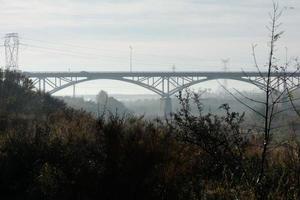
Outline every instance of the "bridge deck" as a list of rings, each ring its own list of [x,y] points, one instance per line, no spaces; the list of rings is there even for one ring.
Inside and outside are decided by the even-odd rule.
[[[263,76],[267,76],[267,72],[261,72],[261,73],[253,71],[242,72],[240,71],[227,72],[215,71],[191,71],[169,72],[165,71],[161,72],[152,71],[154,72],[146,71],[148,72],[135,72],[117,71],[113,72],[107,71],[80,71],[76,72],[62,71],[47,71],[41,72],[43,71],[27,72],[23,72],[23,74],[29,77],[62,77],[60,76],[69,77],[91,77],[95,76],[100,77],[113,77],[111,76],[118,77],[134,76],[155,77],[163,76],[166,77],[174,77],[193,76],[218,77],[220,76],[225,77],[230,76],[228,77],[239,76],[237,77],[246,76],[254,76],[258,77],[262,75]],[[272,72],[270,76],[291,76],[298,77],[300,76],[300,72]]]

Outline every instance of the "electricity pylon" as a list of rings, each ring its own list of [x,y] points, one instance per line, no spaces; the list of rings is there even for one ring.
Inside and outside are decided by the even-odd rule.
[[[5,35],[4,48],[5,46],[5,68],[9,70],[18,70],[18,62],[19,44],[19,38],[18,33],[9,33]]]

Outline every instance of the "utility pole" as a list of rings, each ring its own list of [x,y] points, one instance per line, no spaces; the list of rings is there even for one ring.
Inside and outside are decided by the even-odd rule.
[[[176,69],[175,64],[173,64],[172,69],[173,73],[174,73]]]
[[[229,63],[230,59],[228,58],[226,59],[221,59],[221,60],[223,64],[223,71],[226,73],[228,70],[227,64]],[[223,84],[225,89],[227,89],[228,85],[227,79],[224,79],[224,80]]]
[[[9,33],[5,35],[4,48],[5,46],[5,59],[6,63],[5,64],[5,68],[9,70],[18,70],[18,62],[19,44],[19,38],[18,33]]]
[[[132,72],[132,55],[133,49],[131,45],[129,46],[130,50],[130,72]]]

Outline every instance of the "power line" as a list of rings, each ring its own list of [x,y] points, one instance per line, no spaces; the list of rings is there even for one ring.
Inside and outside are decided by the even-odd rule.
[[[77,52],[76,51],[64,50],[57,48],[42,46],[29,44],[25,44],[21,43],[21,45],[28,47],[30,47],[45,50],[48,52],[54,52],[59,53],[63,55],[73,56],[85,58],[90,59],[88,58],[99,59],[99,57],[102,57],[106,59],[106,60],[111,59],[113,59],[113,61],[119,60],[120,61],[123,63],[124,62],[126,58],[113,56],[109,56],[97,54],[92,54]],[[151,63],[144,61],[146,60],[135,59],[135,62],[138,64],[146,65],[150,66],[159,65],[159,66],[163,65],[168,66],[172,65],[172,63],[168,63],[162,62],[158,63],[157,61],[156,63],[152,62]],[[182,66],[195,67],[199,67],[199,65],[191,64],[181,64]]]
[[[101,54],[97,52],[95,53],[83,52],[79,50],[67,50],[62,48],[62,46],[66,46],[83,49],[100,50],[100,48],[87,47],[71,44],[49,42],[41,40],[31,39],[25,38],[25,40],[34,41],[41,43],[42,45],[18,43],[18,45],[22,45],[26,47],[26,51],[37,52],[33,49],[39,49],[39,53],[42,51],[49,53],[70,56],[78,58],[90,59],[94,59],[103,62],[116,63],[120,63],[120,67],[126,65],[126,61],[128,58],[125,53],[124,56],[113,56],[105,54]],[[174,58],[172,62],[163,61],[155,62],[148,62],[147,59],[142,59],[137,56],[134,60],[135,63],[141,67],[144,66],[155,67],[159,68],[164,67],[168,68],[174,64]],[[192,62],[185,63],[176,61],[176,65],[180,68],[186,68],[184,69],[190,68],[209,67],[214,68],[217,64],[217,62],[209,60],[203,61],[200,62],[206,62],[205,66],[204,64],[194,64],[193,60]],[[164,58],[165,56],[161,55],[141,54],[137,53],[134,55],[155,56]],[[132,72],[132,50],[131,48],[130,63],[130,69]],[[118,50],[103,50],[105,51],[124,52]],[[43,43],[49,44],[53,45],[43,45]]]
[[[61,43],[51,42],[43,40],[31,39],[26,37],[22,37],[22,39],[43,43],[60,46],[74,47],[74,48],[95,50],[100,51],[108,52],[109,51],[114,53],[117,52],[125,54],[127,54],[127,52],[126,50],[114,49],[101,48],[97,47],[97,48],[94,47],[77,45],[65,43]],[[147,54],[136,52],[135,51],[135,55],[137,55],[149,57],[155,57],[168,58],[173,60],[174,58],[178,58],[178,55],[170,56],[155,54]],[[201,60],[201,62],[207,62],[211,61],[216,62],[213,60],[201,59],[197,57],[198,58],[193,57],[189,57],[189,59],[194,59]]]

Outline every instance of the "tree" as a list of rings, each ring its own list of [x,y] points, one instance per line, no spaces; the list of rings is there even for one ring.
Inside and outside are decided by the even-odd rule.
[[[299,71],[299,67],[293,72],[288,71],[288,64],[282,65],[279,64],[279,60],[276,56],[276,44],[284,32],[280,30],[281,23],[280,22],[280,18],[282,14],[282,11],[277,3],[273,2],[273,7],[271,13],[269,13],[270,19],[267,28],[270,34],[269,48],[268,59],[266,67],[266,75],[261,71],[262,67],[258,64],[255,51],[256,45],[252,46],[253,57],[255,66],[259,74],[263,84],[259,85],[245,72],[245,76],[247,76],[249,81],[258,86],[263,92],[264,98],[261,100],[251,98],[236,90],[238,95],[234,94],[226,89],[236,100],[254,112],[263,119],[263,127],[261,127],[262,135],[262,142],[260,161],[256,182],[256,188],[257,198],[261,199],[265,199],[266,197],[265,191],[267,186],[265,185],[266,177],[265,171],[267,166],[268,150],[271,142],[273,130],[277,128],[274,124],[274,120],[283,112],[289,109],[284,106],[288,101],[287,97],[289,94],[289,88],[286,83]],[[261,105],[265,108],[263,111],[259,110],[243,101],[242,98],[243,98]],[[275,78],[273,74],[276,74]]]
[[[97,107],[97,117],[99,118],[101,116],[103,117],[105,115],[107,107],[108,99],[108,95],[105,91],[101,90],[97,95],[96,97]],[[102,113],[100,116],[100,104],[101,106]]]

